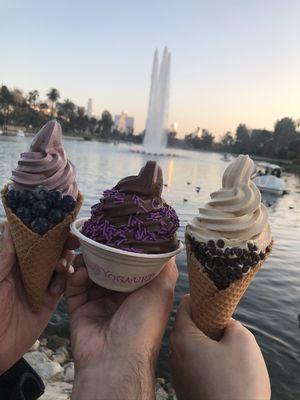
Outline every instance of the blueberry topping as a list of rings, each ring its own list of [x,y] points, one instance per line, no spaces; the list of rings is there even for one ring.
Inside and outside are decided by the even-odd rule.
[[[35,216],[40,217],[46,216],[48,213],[49,209],[46,201],[41,200],[35,202],[32,207],[32,212]]]
[[[23,190],[25,191],[20,191],[19,200],[20,204],[28,206],[30,209],[35,199],[33,192],[31,191]]]
[[[44,234],[55,225],[62,221],[66,215],[74,210],[76,206],[76,202],[72,196],[67,195],[63,197],[61,192],[57,190],[51,192],[46,186],[39,186],[32,190],[19,190],[12,188],[6,193],[6,205],[16,214],[18,218],[34,232],[40,235]]]
[[[40,235],[44,235],[49,229],[50,225],[47,219],[43,217],[36,217],[31,223],[30,227],[33,232],[38,234]]]
[[[37,186],[33,191],[34,196],[36,199],[37,200],[47,200],[48,194],[49,191],[47,187],[43,186]]]
[[[76,202],[72,196],[68,195],[67,195],[63,197],[60,203],[61,209],[68,213],[74,210],[76,205]]]
[[[55,208],[60,206],[60,202],[62,198],[62,195],[60,191],[51,191],[53,192],[48,192],[48,194],[47,201],[50,207]]]
[[[23,206],[19,206],[16,211],[16,215],[20,218],[25,225],[28,225],[31,221],[32,219],[32,215],[30,209]]]
[[[48,217],[48,219],[51,223],[56,224],[60,222],[64,219],[65,215],[62,210],[58,209],[53,209],[49,212]]]
[[[19,198],[19,192],[13,188],[9,190],[6,196],[6,198],[7,206],[13,210],[14,212],[18,206]]]

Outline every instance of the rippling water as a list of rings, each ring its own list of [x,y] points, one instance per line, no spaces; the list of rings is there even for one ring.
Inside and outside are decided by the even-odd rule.
[[[278,199],[270,198],[264,199],[268,203],[275,244],[271,256],[250,286],[238,307],[234,318],[241,320],[255,335],[263,351],[271,378],[273,393],[272,398],[276,400],[295,400],[300,398],[300,333],[298,317],[300,310],[300,292],[299,288],[300,276],[300,177],[292,174],[285,174],[287,185],[291,190],[291,194]],[[220,160],[220,154],[208,153],[177,151],[179,157],[169,158],[160,158],[159,162],[164,171],[164,182],[168,185],[164,189],[164,197],[177,211],[181,219],[180,237],[183,238],[185,225],[197,211],[198,206],[207,200],[211,192],[219,188],[223,171],[227,164]],[[104,189],[112,187],[118,180],[126,175],[136,174],[149,157],[142,155],[130,153],[128,146],[88,142],[64,141],[69,158],[77,165],[79,187],[86,197],[80,216],[88,216],[91,205],[95,203]],[[11,169],[15,167],[19,154],[27,149],[31,140],[25,138],[0,138],[0,187],[10,178]],[[180,275],[176,290],[176,306],[179,300],[188,290],[188,284],[185,253],[177,258]],[[63,302],[49,326],[49,330],[64,331],[68,321],[65,306]],[[168,376],[167,357],[167,344],[168,328],[164,341],[157,372],[162,376]],[[0,206],[0,218],[4,213],[2,206]],[[199,193],[195,191],[196,186],[202,187]],[[170,326],[174,317],[173,311]]]

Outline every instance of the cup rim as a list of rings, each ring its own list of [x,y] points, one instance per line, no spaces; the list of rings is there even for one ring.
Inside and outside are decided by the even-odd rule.
[[[77,237],[81,241],[86,242],[91,245],[97,248],[110,252],[122,255],[131,256],[139,258],[143,258],[151,256],[151,258],[170,258],[175,255],[181,252],[184,247],[183,243],[179,240],[179,244],[177,249],[171,252],[165,253],[154,254],[144,253],[137,253],[131,252],[124,250],[119,249],[99,243],[87,237],[80,232],[80,229],[82,226],[89,218],[80,218],[71,223],[70,227],[71,233]]]

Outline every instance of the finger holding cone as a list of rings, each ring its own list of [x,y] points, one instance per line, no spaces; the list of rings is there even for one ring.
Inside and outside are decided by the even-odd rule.
[[[223,177],[223,188],[211,195],[211,201],[199,210],[201,214],[192,220],[186,230],[186,247],[190,288],[192,317],[197,327],[213,340],[220,340],[224,329],[229,322],[241,298],[256,274],[262,266],[270,253],[273,243],[266,209],[261,203],[260,193],[250,178],[254,167],[253,162],[248,156],[239,156],[226,170]]]
[[[36,135],[28,152],[22,153],[16,169],[12,171],[12,183],[5,186],[1,193],[2,202],[4,207],[18,258],[21,274],[28,300],[33,311],[37,312],[40,308],[43,298],[52,276],[56,265],[59,260],[70,231],[70,224],[75,220],[83,202],[83,197],[77,187],[75,168],[67,158],[62,145],[62,134],[60,125],[55,121],[49,121]]]

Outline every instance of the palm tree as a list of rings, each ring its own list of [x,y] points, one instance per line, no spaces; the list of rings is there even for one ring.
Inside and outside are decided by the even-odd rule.
[[[33,90],[29,92],[27,98],[28,101],[30,106],[34,105],[33,106],[35,107],[36,106],[36,102],[39,96],[39,92],[37,90]]]
[[[113,121],[112,116],[109,111],[106,110],[102,112],[101,119],[99,122],[100,127],[102,136],[106,138],[110,136],[112,125],[113,127]]]
[[[85,115],[85,111],[84,107],[77,107],[75,111],[76,119],[76,126],[79,132],[81,133],[85,133],[88,127],[89,122],[89,118]]]
[[[54,111],[56,104],[57,100],[60,98],[60,94],[58,90],[54,88],[51,88],[47,94],[48,99],[51,101],[51,117],[53,118]]]
[[[69,99],[65,99],[63,103],[59,103],[59,113],[65,117],[69,120],[74,116],[76,107],[74,103],[70,100]]]

